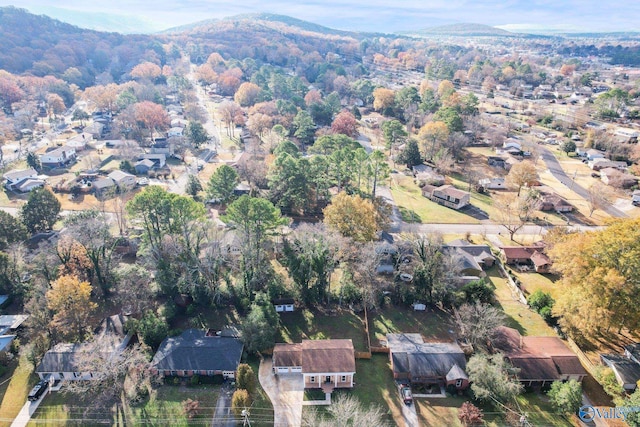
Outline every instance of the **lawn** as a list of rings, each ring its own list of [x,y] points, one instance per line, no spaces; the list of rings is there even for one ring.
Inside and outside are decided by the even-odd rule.
[[[458,410],[462,404],[469,399],[464,397],[454,396],[456,397],[438,398],[432,399],[418,398],[414,399],[419,420],[421,421],[421,425],[430,426],[438,426],[461,427],[462,425],[458,418]]]
[[[398,305],[386,307],[369,313],[369,321],[372,344],[374,346],[378,345],[378,340],[385,339],[386,333],[421,333],[427,341],[452,341],[454,337],[449,331],[453,329],[450,317],[445,313],[436,309],[424,311],[414,311],[412,308]]]
[[[351,311],[342,309],[337,309],[327,313],[314,310],[307,310],[297,311],[293,313],[283,313],[281,316],[281,326],[280,330],[281,338],[276,342],[285,342],[292,343],[299,342],[303,339],[352,339],[356,351],[367,351],[366,336],[364,326],[363,319]]]
[[[193,387],[164,385],[152,391],[150,398],[141,404],[123,407],[114,407],[102,410],[92,409],[92,402],[74,394],[66,394],[62,392],[56,392],[46,397],[34,415],[30,425],[52,424],[87,425],[89,419],[96,424],[100,423],[137,425],[144,424],[169,424],[178,426],[199,425],[209,423],[213,416],[219,392],[219,386],[207,385]],[[197,400],[200,404],[200,413],[189,421],[183,412],[182,402],[188,399]]]
[[[531,294],[538,290],[548,293],[555,297],[559,290],[559,286],[557,283],[560,279],[558,275],[548,274],[541,274],[533,272],[527,273],[520,273],[514,270],[514,274],[522,284],[523,290],[526,296]]]
[[[516,329],[523,335],[542,336],[556,336],[555,331],[549,326],[546,323],[539,314],[531,310],[525,305],[518,301],[512,294],[511,288],[508,285],[506,279],[500,276],[499,267],[495,266],[486,271],[488,276],[495,288],[495,296],[500,306],[504,311],[507,316],[507,320],[506,325]]]
[[[32,375],[34,368],[24,355],[10,363],[9,368],[5,374],[1,379],[0,387],[0,391],[3,395],[2,402],[0,406],[0,421],[10,420],[14,419],[26,402],[28,393],[37,382],[38,378],[34,375]]]
[[[391,178],[391,192],[395,202],[398,206],[404,220],[411,222],[432,223],[480,223],[477,219],[465,214],[438,204],[429,200],[422,196],[421,189],[413,181],[412,177],[396,174]]]

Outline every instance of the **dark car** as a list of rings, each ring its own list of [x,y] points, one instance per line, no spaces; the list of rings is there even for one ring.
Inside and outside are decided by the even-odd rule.
[[[49,385],[49,381],[45,380],[40,380],[34,387],[30,392],[28,396],[28,400],[31,401],[37,401],[46,391]]]
[[[404,403],[407,405],[411,405],[413,401],[411,389],[409,386],[405,385],[401,385],[400,388],[400,394]]]

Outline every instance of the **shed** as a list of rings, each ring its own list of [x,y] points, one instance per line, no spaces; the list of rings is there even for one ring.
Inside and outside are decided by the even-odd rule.
[[[292,298],[282,298],[278,299],[274,299],[272,302],[275,307],[277,313],[278,312],[291,312],[295,311],[295,300]]]

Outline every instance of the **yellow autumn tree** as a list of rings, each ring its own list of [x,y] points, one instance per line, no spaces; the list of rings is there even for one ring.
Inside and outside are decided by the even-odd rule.
[[[376,88],[373,92],[374,101],[373,106],[376,111],[382,111],[393,106],[395,102],[395,95],[394,91],[389,89],[383,88]]]
[[[89,328],[89,319],[94,310],[97,308],[97,304],[91,301],[92,286],[88,282],[80,281],[77,277],[69,275],[65,275],[60,277],[51,284],[51,289],[46,293],[47,306],[54,314],[50,326],[55,331],[64,339],[77,342],[83,340]]]
[[[418,134],[419,147],[424,157],[429,160],[433,159],[434,156],[445,143],[449,136],[449,130],[446,124],[441,121],[434,121],[426,124],[421,128]]]
[[[624,328],[632,331],[640,327],[640,245],[640,219],[631,219],[617,220],[605,229],[586,233],[574,233],[558,236],[549,253],[554,263],[554,268],[562,274],[561,290],[553,309],[554,314],[560,317],[562,326],[572,335],[596,336],[613,328],[620,330]]]
[[[344,236],[352,238],[356,241],[365,242],[373,240],[378,227],[376,219],[377,215],[375,206],[370,200],[364,199],[358,195],[351,196],[342,191],[333,198],[331,204],[324,209],[324,222],[328,227],[337,231]]]

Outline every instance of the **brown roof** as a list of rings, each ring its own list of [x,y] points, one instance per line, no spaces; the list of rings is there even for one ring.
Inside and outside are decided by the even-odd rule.
[[[530,258],[532,253],[532,249],[528,247],[516,246],[510,246],[508,247],[503,247],[501,248],[506,258],[511,259],[526,259]]]
[[[560,373],[568,375],[586,375],[586,371],[580,362],[577,356],[567,356],[551,357],[554,363],[558,369]]]
[[[332,340],[303,340],[301,345],[302,347],[302,362],[303,372],[308,373],[351,372],[355,372],[355,356],[353,344],[350,339],[336,339]]]
[[[558,372],[552,358],[548,357],[509,357],[509,360],[514,367],[519,369],[518,378],[523,381],[532,380],[555,380],[559,378]]]
[[[279,343],[274,346],[272,360],[273,366],[288,367],[302,367],[302,348],[301,344],[285,344]]]
[[[537,267],[551,264],[551,260],[544,254],[538,251],[535,251],[531,256],[530,258],[534,265]]]

